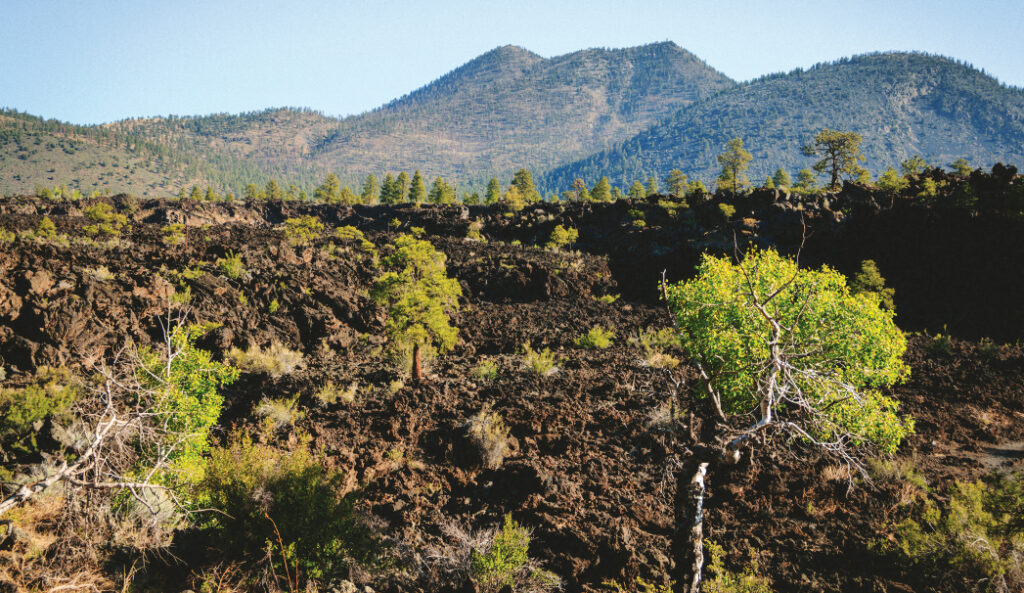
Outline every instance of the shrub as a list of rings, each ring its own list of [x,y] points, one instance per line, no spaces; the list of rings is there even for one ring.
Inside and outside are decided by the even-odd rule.
[[[306,245],[320,237],[324,229],[323,223],[313,216],[306,215],[299,217],[286,219],[284,225],[284,233],[287,240],[292,246],[301,246]]]
[[[467,421],[467,433],[478,449],[485,466],[491,469],[496,469],[500,467],[507,452],[508,444],[509,430],[498,414],[486,407]]]
[[[586,349],[605,349],[611,346],[614,340],[615,335],[613,331],[605,329],[599,326],[594,326],[586,333],[578,337],[574,340],[574,344],[578,347]]]
[[[576,242],[579,236],[578,230],[572,227],[566,228],[562,225],[557,225],[552,232],[549,242],[545,246],[549,248],[558,249],[571,245]]]
[[[756,555],[753,550],[750,550],[749,560],[740,573],[730,572],[725,568],[724,559],[724,549],[718,544],[711,541],[704,542],[709,550],[710,560],[709,568],[712,576],[704,581],[702,589],[705,593],[772,593],[769,579],[763,574]]]
[[[8,230],[0,226],[0,244],[5,244],[13,242],[17,236],[14,232]]]
[[[106,282],[115,278],[115,274],[110,271],[106,266],[98,266],[94,268],[87,268],[83,271],[88,275],[100,282]]]
[[[354,226],[344,226],[336,229],[334,233],[335,238],[345,241],[354,241],[358,243],[361,250],[370,255],[376,257],[377,251],[373,243],[366,239],[364,233]]]
[[[275,341],[265,350],[252,344],[247,350],[232,347],[226,356],[239,368],[249,372],[262,372],[274,377],[279,377],[290,373],[300,368],[303,363],[303,352],[292,350]]]
[[[66,368],[53,368],[44,366],[38,368],[32,383],[22,388],[0,389],[0,449],[17,449],[24,452],[37,450],[36,436],[46,420],[53,419],[62,422],[70,421],[71,406],[81,398],[81,386]]]
[[[305,413],[298,408],[298,394],[288,398],[264,398],[260,401],[255,410],[256,415],[263,419],[263,423],[266,434],[271,434],[285,427],[293,427],[305,417]]]
[[[608,294],[610,295],[595,296],[593,300],[607,304],[612,304],[616,302],[620,298],[620,294]]]
[[[85,209],[85,215],[94,224],[83,226],[84,229],[88,235],[93,236],[99,235],[104,236],[116,236],[120,234],[125,227],[127,222],[127,216],[117,213],[111,205],[104,203],[98,203]]]
[[[494,361],[486,360],[481,362],[472,370],[470,374],[473,379],[482,383],[491,383],[496,379],[499,371],[498,364]]]
[[[950,575],[950,571],[963,580],[963,590],[971,589],[969,584],[986,583],[986,590],[997,593],[1007,593],[1024,590],[1024,496],[1024,474],[1001,474],[977,482],[957,482],[945,504],[940,506],[934,498],[925,498],[915,515],[900,522],[895,528],[895,542],[883,539],[875,548],[897,554],[905,564],[927,571]]]
[[[736,210],[734,206],[724,203],[719,203],[718,206],[719,213],[723,221],[727,222],[733,218],[735,214]]]
[[[186,240],[185,231],[185,225],[180,223],[174,223],[162,227],[160,232],[164,235],[162,241],[169,246],[176,246],[182,244]]]
[[[240,254],[236,254],[230,250],[224,258],[217,258],[216,264],[223,274],[228,278],[236,280],[246,273],[246,269],[242,261]]]
[[[534,351],[528,342],[523,344],[522,351],[522,355],[523,361],[528,370],[539,376],[548,376],[557,372],[559,361],[556,356],[547,348],[539,352]]]
[[[885,286],[885,279],[881,275],[874,260],[862,260],[860,270],[853,278],[850,283],[850,291],[854,294],[862,294],[875,295],[878,299],[881,306],[890,311],[895,311],[894,298],[894,289]]]
[[[506,514],[501,529],[496,532],[487,546],[481,551],[473,550],[470,559],[470,575],[482,593],[494,593],[507,587],[514,591],[544,591],[558,588],[560,584],[558,577],[551,573],[537,567],[530,559],[528,553],[530,534],[528,530],[512,519],[511,514]]]
[[[206,503],[223,513],[210,513],[205,526],[212,531],[222,552],[256,562],[271,556],[275,573],[295,580],[295,588],[305,581],[322,579],[343,574],[346,568],[372,559],[376,543],[365,523],[355,511],[356,494],[341,495],[345,490],[342,472],[327,469],[319,456],[311,454],[304,442],[295,443],[288,451],[254,443],[248,435],[235,433],[226,446],[216,448],[211,452],[209,469],[201,485]]]
[[[279,301],[275,298],[269,303],[268,307],[268,311],[271,315],[275,313],[279,310],[280,306]]]
[[[55,225],[48,216],[44,216],[40,221],[35,232],[38,237],[46,239],[51,239],[56,238],[57,234]]]
[[[351,403],[355,401],[359,389],[359,385],[358,381],[353,381],[348,387],[343,389],[336,385],[332,381],[328,381],[315,393],[315,397],[320,401],[322,405],[329,405],[341,401],[345,403]]]

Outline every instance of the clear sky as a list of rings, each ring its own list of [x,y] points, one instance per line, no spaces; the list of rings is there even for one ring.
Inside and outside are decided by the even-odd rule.
[[[0,105],[76,123],[97,123],[138,116],[253,111],[275,106],[310,107],[335,116],[364,112],[413,90],[499,44],[516,44],[548,57],[590,47],[626,47],[671,39],[729,76],[739,81],[869,51],[918,49],[967,61],[1010,85],[1024,86],[1024,0],[761,0],[593,0],[570,2],[551,0],[454,0],[443,2],[424,0],[90,0],[4,0],[0,21]]]

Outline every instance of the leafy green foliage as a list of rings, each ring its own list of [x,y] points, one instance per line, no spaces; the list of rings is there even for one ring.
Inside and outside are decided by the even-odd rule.
[[[558,584],[558,579],[551,573],[532,567],[528,552],[530,537],[529,531],[514,520],[510,514],[506,514],[501,529],[497,531],[486,550],[481,551],[473,550],[471,554],[470,574],[482,593],[495,593],[506,587],[517,590],[523,587],[541,591],[555,588]]]
[[[161,227],[161,233],[164,235],[163,240],[165,244],[172,246],[176,246],[185,242],[185,225],[180,223],[174,223]]]
[[[529,343],[527,342],[522,345],[522,357],[526,368],[535,374],[542,377],[551,375],[557,372],[560,361],[556,354],[552,353],[548,347],[540,351],[534,351]]]
[[[377,545],[371,533],[355,510],[356,494],[340,495],[345,489],[343,473],[325,468],[324,459],[310,453],[305,442],[292,443],[287,450],[256,443],[246,434],[234,434],[227,445],[211,450],[209,467],[201,485],[205,503],[223,512],[208,514],[207,528],[213,531],[219,547],[227,554],[254,562],[270,555],[279,574],[284,574],[284,564],[299,568],[294,578],[321,579],[338,575],[354,563],[370,562]]]
[[[37,447],[35,436],[47,419],[54,419],[61,422],[68,421],[71,408],[81,397],[81,386],[66,368],[39,367],[32,383],[20,388],[0,388],[0,452],[14,448],[23,451],[34,451]]]
[[[238,371],[227,364],[213,361],[210,353],[195,346],[194,342],[209,329],[205,326],[191,325],[174,329],[169,338],[172,348],[179,353],[168,362],[166,354],[148,347],[139,349],[140,364],[135,376],[142,387],[159,394],[153,412],[161,416],[168,440],[166,444],[174,447],[168,458],[172,464],[170,481],[192,482],[201,477],[205,466],[204,454],[209,450],[208,433],[220,417],[224,400],[218,389],[233,382],[238,377]]]
[[[726,203],[719,203],[718,206],[719,213],[721,218],[723,222],[727,222],[731,220],[735,215],[736,210],[734,206]]]
[[[875,546],[880,550],[894,553],[906,564],[927,572],[939,572],[948,576],[951,572],[964,580],[964,591],[969,583],[985,583],[984,590],[996,593],[1008,593],[1024,589],[1024,474],[998,474],[975,482],[957,482],[945,503],[924,496],[914,516],[905,519],[895,526],[895,541],[884,540]]]
[[[248,271],[244,265],[240,254],[236,254],[231,250],[224,258],[218,258],[216,261],[217,266],[226,277],[237,280]]]
[[[559,223],[553,230],[546,247],[553,249],[558,249],[569,246],[577,241],[579,236],[578,230],[573,227],[566,228]]]
[[[577,337],[573,342],[577,347],[585,349],[605,349],[611,346],[615,338],[615,334],[612,330],[604,328],[600,326],[594,326],[587,332]]]
[[[760,403],[760,387],[772,373],[771,325],[755,307],[753,298],[764,304],[771,294],[770,311],[784,331],[780,351],[789,366],[788,371],[815,413],[807,429],[819,439],[848,433],[856,446],[872,442],[891,453],[912,429],[912,421],[896,415],[897,403],[875,390],[904,379],[909,373],[901,358],[906,348],[906,339],[893,322],[893,313],[880,307],[877,293],[851,294],[842,275],[826,266],[818,270],[799,269],[796,263],[772,250],[751,250],[739,265],[723,258],[704,255],[695,279],[667,287],[668,303],[681,329],[683,351],[703,364],[727,414],[743,414]],[[784,412],[786,403],[776,402]]]
[[[93,224],[84,226],[83,229],[91,236],[118,236],[127,223],[127,217],[116,212],[113,207],[109,204],[101,202],[89,207],[85,208],[85,215]]]
[[[898,173],[894,168],[890,167],[879,175],[877,186],[881,189],[897,195],[909,186],[909,181]]]
[[[38,237],[45,239],[51,239],[56,238],[57,234],[55,225],[48,216],[44,216],[40,221],[35,232]]]
[[[763,574],[758,559],[752,549],[750,553],[750,557],[748,562],[738,574],[725,568],[725,552],[719,544],[706,540],[705,544],[709,552],[710,558],[709,569],[710,577],[703,582],[702,589],[705,593],[772,593],[769,579]]]
[[[499,370],[497,362],[490,360],[481,361],[471,372],[470,375],[474,380],[484,383],[491,383],[497,378]]]
[[[450,315],[458,309],[458,299],[462,293],[457,281],[447,276],[446,257],[428,242],[408,235],[402,235],[395,240],[388,255],[383,258],[384,273],[377,278],[371,292],[371,298],[387,310],[385,332],[395,346],[418,346],[422,348],[436,347],[441,353],[451,349],[458,339],[458,330],[450,324]]]
[[[324,229],[323,223],[313,216],[305,215],[299,217],[286,219],[284,225],[284,230],[285,236],[289,243],[294,246],[300,246],[307,245],[313,241],[319,239]]]

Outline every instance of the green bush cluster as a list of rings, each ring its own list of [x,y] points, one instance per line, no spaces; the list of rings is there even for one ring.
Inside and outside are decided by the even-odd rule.
[[[558,588],[560,584],[558,577],[550,572],[536,567],[531,561],[528,554],[530,539],[529,530],[522,526],[512,518],[511,514],[506,514],[501,529],[496,532],[492,540],[484,551],[472,550],[470,562],[470,575],[481,593],[495,593],[505,588],[515,591],[523,590],[544,591]]]
[[[126,226],[127,218],[125,215],[117,213],[113,207],[109,204],[100,202],[85,209],[85,215],[93,224],[82,227],[89,236],[107,236],[111,237],[118,236]]]
[[[534,351],[528,342],[523,344],[522,351],[522,355],[523,361],[527,369],[539,376],[547,376],[556,373],[560,362],[556,355],[546,348],[541,351]]]
[[[357,498],[355,493],[345,494],[344,477],[341,472],[328,469],[320,455],[311,453],[305,443],[300,442],[286,450],[254,442],[249,435],[240,433],[232,435],[227,445],[211,450],[209,467],[200,486],[205,504],[222,512],[208,514],[206,527],[211,530],[219,548],[229,555],[255,561],[271,557],[276,574],[287,575],[298,584],[343,575],[350,566],[369,562],[375,555],[377,543],[355,508]]]
[[[566,228],[562,225],[557,225],[552,232],[551,236],[546,247],[554,249],[559,249],[573,244],[578,240],[579,236],[578,229],[571,227]]]
[[[51,420],[63,423],[70,420],[70,409],[81,397],[82,385],[66,368],[56,368],[43,366],[38,368],[32,382],[24,387],[0,389],[0,452],[5,454],[10,451],[25,452],[35,451],[38,447],[35,437],[46,421]]]
[[[915,514],[895,525],[895,541],[884,540],[875,545],[878,550],[895,554],[906,564],[929,572],[940,571],[944,574],[956,574],[967,583],[984,583],[984,590],[996,593],[1006,593],[1024,590],[1024,474],[1000,474],[974,482],[957,482],[944,503],[933,497],[923,497]]]
[[[286,240],[293,246],[302,246],[307,245],[317,239],[322,235],[324,228],[323,223],[313,216],[305,215],[298,217],[285,219],[284,232]]]
[[[233,252],[229,251],[224,258],[217,258],[216,264],[223,274],[228,278],[236,280],[242,277],[247,271],[242,261],[241,255]]]
[[[588,332],[577,337],[573,342],[577,347],[587,349],[605,349],[611,346],[615,337],[614,331],[598,326],[594,326]]]

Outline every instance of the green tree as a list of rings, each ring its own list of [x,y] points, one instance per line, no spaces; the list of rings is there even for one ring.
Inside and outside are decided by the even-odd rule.
[[[190,200],[197,201],[202,200],[203,195],[201,191],[197,185],[193,185],[190,192],[189,197]]]
[[[777,170],[773,176],[774,185],[779,188],[784,188],[789,189],[792,185],[792,180],[789,174],[785,169],[780,167]]]
[[[909,186],[909,181],[898,173],[894,168],[890,167],[879,176],[878,181],[878,187],[883,190],[888,192],[894,196],[897,195]]]
[[[512,183],[518,190],[523,199],[529,203],[537,202],[541,200],[541,196],[534,184],[532,173],[524,167],[515,172]]]
[[[363,185],[360,196],[362,204],[375,204],[378,202],[380,189],[377,178],[372,173],[367,175]]]
[[[395,185],[398,191],[399,196],[398,201],[400,203],[404,203],[408,201],[409,187],[410,180],[408,175],[405,171],[401,171],[398,176]]]
[[[904,176],[919,175],[929,168],[929,165],[925,159],[919,155],[914,156],[905,160],[900,165]]]
[[[678,169],[672,169],[669,173],[665,180],[667,188],[670,194],[679,198],[685,197],[687,193],[689,180],[687,175]]]
[[[776,187],[773,178],[770,176],[768,176],[762,186],[766,189],[775,189]]]
[[[395,240],[390,252],[382,261],[383,274],[377,278],[371,292],[372,299],[386,308],[385,331],[394,348],[412,348],[412,379],[417,382],[422,380],[421,349],[436,347],[441,353],[451,349],[458,339],[458,330],[450,324],[450,315],[457,310],[461,289],[457,281],[447,276],[445,255],[435,249],[429,242],[407,235],[402,235]]]
[[[501,198],[501,189],[500,182],[495,178],[491,178],[488,183],[485,195],[485,204],[496,204]]]
[[[420,204],[425,201],[427,194],[424,180],[419,171],[416,170],[413,176],[409,192],[409,201],[415,204]]]
[[[615,201],[622,200],[624,196],[620,188],[616,186],[613,186],[611,192],[611,201]]]
[[[750,185],[746,176],[746,172],[753,157],[745,148],[741,138],[735,138],[726,143],[726,150],[716,158],[723,168],[718,180],[718,189],[736,193]]]
[[[708,473],[715,475],[723,464],[737,461],[742,447],[759,433],[779,433],[782,440],[804,442],[838,458],[842,462],[863,471],[862,452],[867,447],[891,454],[913,429],[913,420],[897,415],[898,404],[879,390],[907,378],[909,370],[902,360],[907,340],[893,322],[893,312],[882,309],[877,294],[851,294],[842,275],[826,266],[816,270],[799,268],[798,263],[771,250],[750,250],[739,263],[705,254],[694,279],[662,288],[679,331],[680,343],[699,377],[692,391],[678,392],[689,399],[679,402],[679,407],[703,416],[699,448],[684,460],[678,479],[677,494],[686,497],[675,506],[685,512],[677,532],[688,540],[680,543],[676,566],[696,569],[689,577],[699,584],[701,571],[704,480]],[[753,425],[736,430],[734,420],[746,417],[754,411]]]
[[[38,224],[35,232],[36,236],[45,239],[55,239],[57,235],[56,226],[48,216],[44,215]]]
[[[638,180],[633,182],[633,183],[629,190],[628,195],[631,199],[639,199],[643,198],[646,194],[646,189],[644,185]]]
[[[579,201],[590,201],[591,197],[584,181],[582,178],[576,178],[573,183],[572,188],[572,199]]]
[[[243,193],[246,200],[260,200],[264,199],[264,193],[253,183],[249,183],[245,185]]]
[[[456,200],[456,195],[454,190],[446,180],[437,176],[428,195],[427,202],[435,204],[454,204]]]
[[[958,175],[962,177],[968,177],[974,171],[967,159],[960,157],[948,166]]]
[[[654,195],[659,193],[659,189],[658,185],[657,180],[654,176],[649,176],[645,189],[645,195],[648,196]]]
[[[590,193],[590,200],[597,202],[609,202],[612,200],[611,187],[610,183],[607,177],[603,176],[594,186]]]
[[[340,180],[333,172],[326,176],[324,183],[317,187],[314,193],[314,197],[316,201],[324,203],[336,203],[340,202]]]
[[[828,172],[830,179],[829,188],[837,188],[843,175],[855,177],[859,174],[861,168],[859,164],[867,159],[860,153],[861,136],[854,132],[845,132],[823,128],[815,137],[811,143],[803,147],[804,155],[821,158],[813,165],[813,169],[819,173]]]
[[[510,185],[502,197],[502,203],[508,208],[513,211],[520,211],[528,204],[519,190],[516,185]]]
[[[880,273],[874,260],[869,259],[862,261],[860,270],[851,281],[849,285],[852,294],[868,293],[876,295],[881,306],[885,309],[891,311],[895,311],[894,296],[894,289],[886,287],[884,278]]]
[[[270,179],[267,184],[265,191],[265,199],[270,200],[281,200],[284,198],[284,194],[277,182],[273,179]]]
[[[391,173],[387,173],[381,185],[380,196],[380,202],[384,204],[395,204],[399,202],[401,198],[397,182],[394,178]]]
[[[795,188],[796,189],[802,192],[812,192],[818,189],[818,184],[813,172],[809,169],[805,168],[799,171]]]

